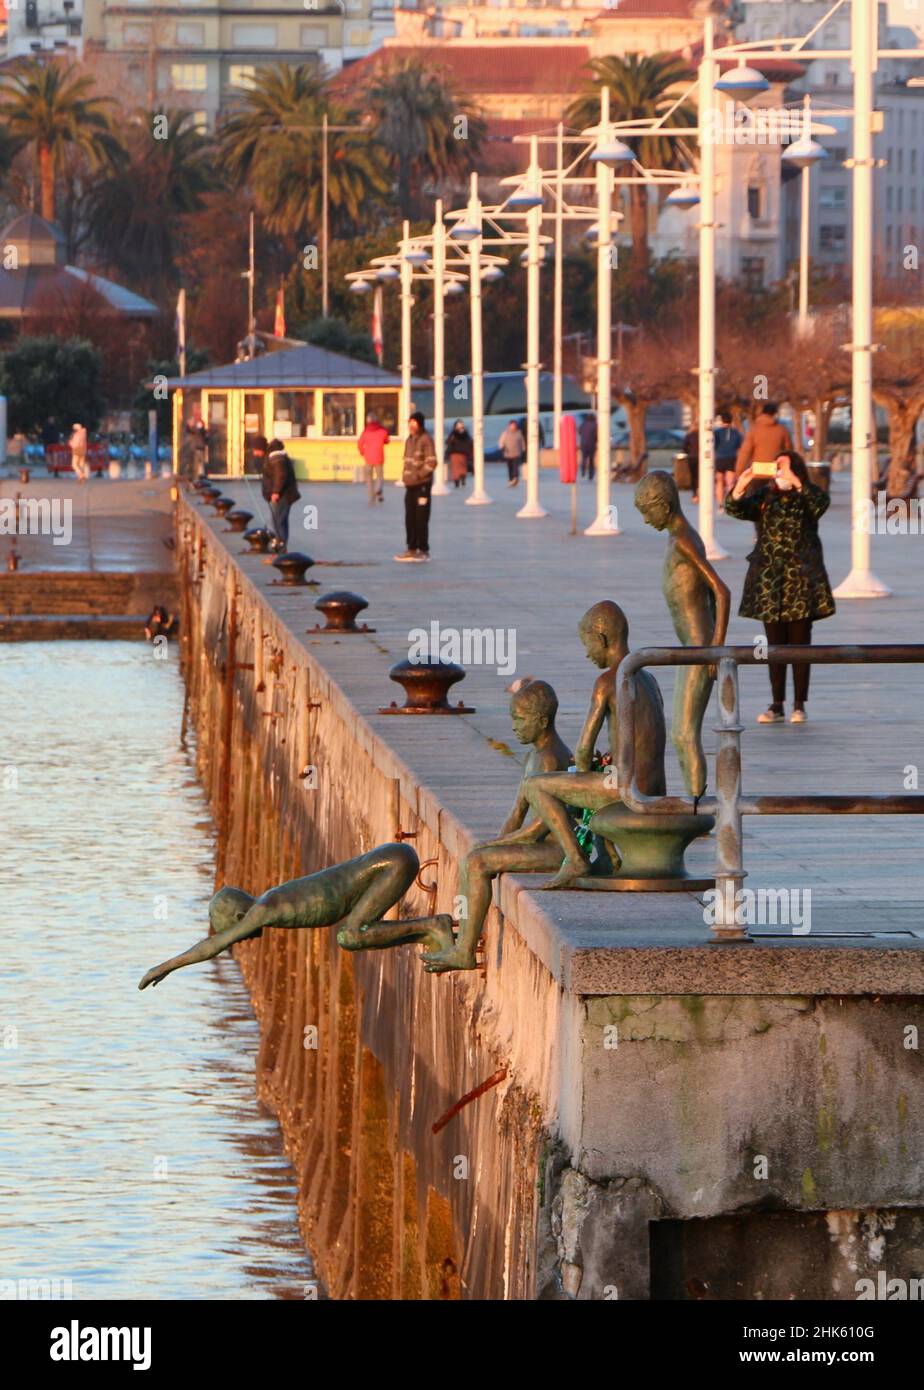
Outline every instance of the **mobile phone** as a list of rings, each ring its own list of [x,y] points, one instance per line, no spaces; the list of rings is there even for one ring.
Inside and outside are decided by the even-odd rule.
[[[754,477],[772,478],[776,476],[777,472],[777,463],[774,461],[756,462],[752,465],[752,472]]]

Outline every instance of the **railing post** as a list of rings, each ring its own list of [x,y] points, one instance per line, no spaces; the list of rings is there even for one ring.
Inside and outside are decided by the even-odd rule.
[[[742,817],[739,802],[741,791],[741,734],[744,728],[740,722],[738,672],[737,663],[733,657],[722,657],[718,663],[718,683],[719,724],[714,731],[719,735],[716,762],[717,813],[716,822],[716,898],[712,935],[716,941],[750,940],[746,927],[737,921],[738,892],[745,876],[742,854]]]

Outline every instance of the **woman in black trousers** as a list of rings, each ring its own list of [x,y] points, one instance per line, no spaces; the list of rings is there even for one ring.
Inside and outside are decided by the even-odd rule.
[[[739,614],[763,622],[769,645],[809,645],[813,622],[833,615],[835,608],[818,531],[818,521],[830,505],[830,496],[809,481],[804,461],[799,454],[789,450],[778,455],[776,476],[748,494],[747,489],[754,480],[753,466],[741,473],[725,504],[726,516],[755,522],[758,542],[750,555]],[[776,723],[784,720],[786,664],[772,663],[769,670],[772,698],[770,709],[758,716],[758,723]],[[790,723],[805,723],[810,670],[808,663],[793,666],[794,703]]]

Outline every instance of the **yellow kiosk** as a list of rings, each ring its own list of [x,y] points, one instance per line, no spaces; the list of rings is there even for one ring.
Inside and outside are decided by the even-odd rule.
[[[401,476],[404,434],[412,402],[403,402],[400,376],[368,363],[312,345],[304,345],[168,380],[168,386],[173,392],[173,454],[175,471],[192,472],[195,425],[204,420],[208,434],[208,472],[236,476],[253,471],[252,444],[257,435],[283,440],[300,480],[358,482],[364,477],[357,442],[368,415],[374,414],[391,434],[385,450],[384,479],[394,481]],[[411,388],[429,384],[415,378]]]

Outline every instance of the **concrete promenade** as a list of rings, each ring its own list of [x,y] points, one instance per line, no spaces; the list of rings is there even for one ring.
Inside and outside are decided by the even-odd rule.
[[[452,693],[478,712],[442,721],[383,717],[376,711],[404,693],[387,679],[388,665],[407,656],[410,632],[438,620],[442,629],[495,628],[516,634],[516,673],[550,680],[560,696],[560,730],[573,747],[579,734],[593,677],[576,634],[577,619],[595,600],[612,597],[629,615],[631,647],[675,643],[659,582],[665,539],[642,525],[628,486],[613,489],[621,536],[603,539],[569,535],[569,489],[543,475],[544,521],[515,520],[525,490],[508,489],[498,470],[489,469],[490,507],[465,506],[463,492],[434,500],[429,565],[398,565],[391,557],[403,549],[403,489],[388,486],[384,504],[371,508],[361,487],[302,484],[302,499],[293,511],[290,547],[313,555],[321,589],[297,591],[268,586],[274,574],[216,519],[209,523],[291,632],[305,642],[362,715],[459,826],[462,843],[496,833],[518,782],[505,688],[514,676],[476,666]],[[811,931],[794,935],[789,925],[755,927],[759,948],[712,945],[699,904],[688,895],[521,894],[515,915],[533,950],[561,982],[582,993],[698,991],[723,992],[914,992],[924,985],[924,866],[921,820],[916,817],[803,817],[745,818],[747,887],[811,892]],[[913,666],[815,668],[806,725],[756,726],[756,714],[769,703],[767,674],[759,668],[742,672],[744,793],[903,792],[908,765],[919,765],[924,749],[920,669]],[[923,535],[873,537],[873,567],[896,595],[885,602],[842,602],[836,615],[815,628],[819,643],[883,643],[921,640]],[[313,597],[334,587],[356,589],[371,602],[364,616],[376,634],[339,640],[304,635],[315,620]],[[716,532],[730,558],[719,565],[734,597],[728,642],[749,645],[759,626],[736,613],[753,533],[750,525],[721,517]],[[832,584],[849,569],[849,477],[840,475],[821,530]],[[223,488],[258,516],[264,515],[258,485],[246,480]],[[687,853],[690,870],[707,872],[713,865],[714,843],[702,840]],[[503,879],[501,902],[512,915],[513,896],[536,879]],[[592,518],[591,487],[580,487],[579,528]],[[669,790],[682,790],[673,752],[669,753]],[[669,712],[674,673],[658,672]],[[758,970],[756,950],[775,953],[770,970]],[[707,754],[715,748],[712,712],[707,718]],[[317,508],[307,531],[302,526],[305,505]],[[708,946],[708,960],[684,948]]]

